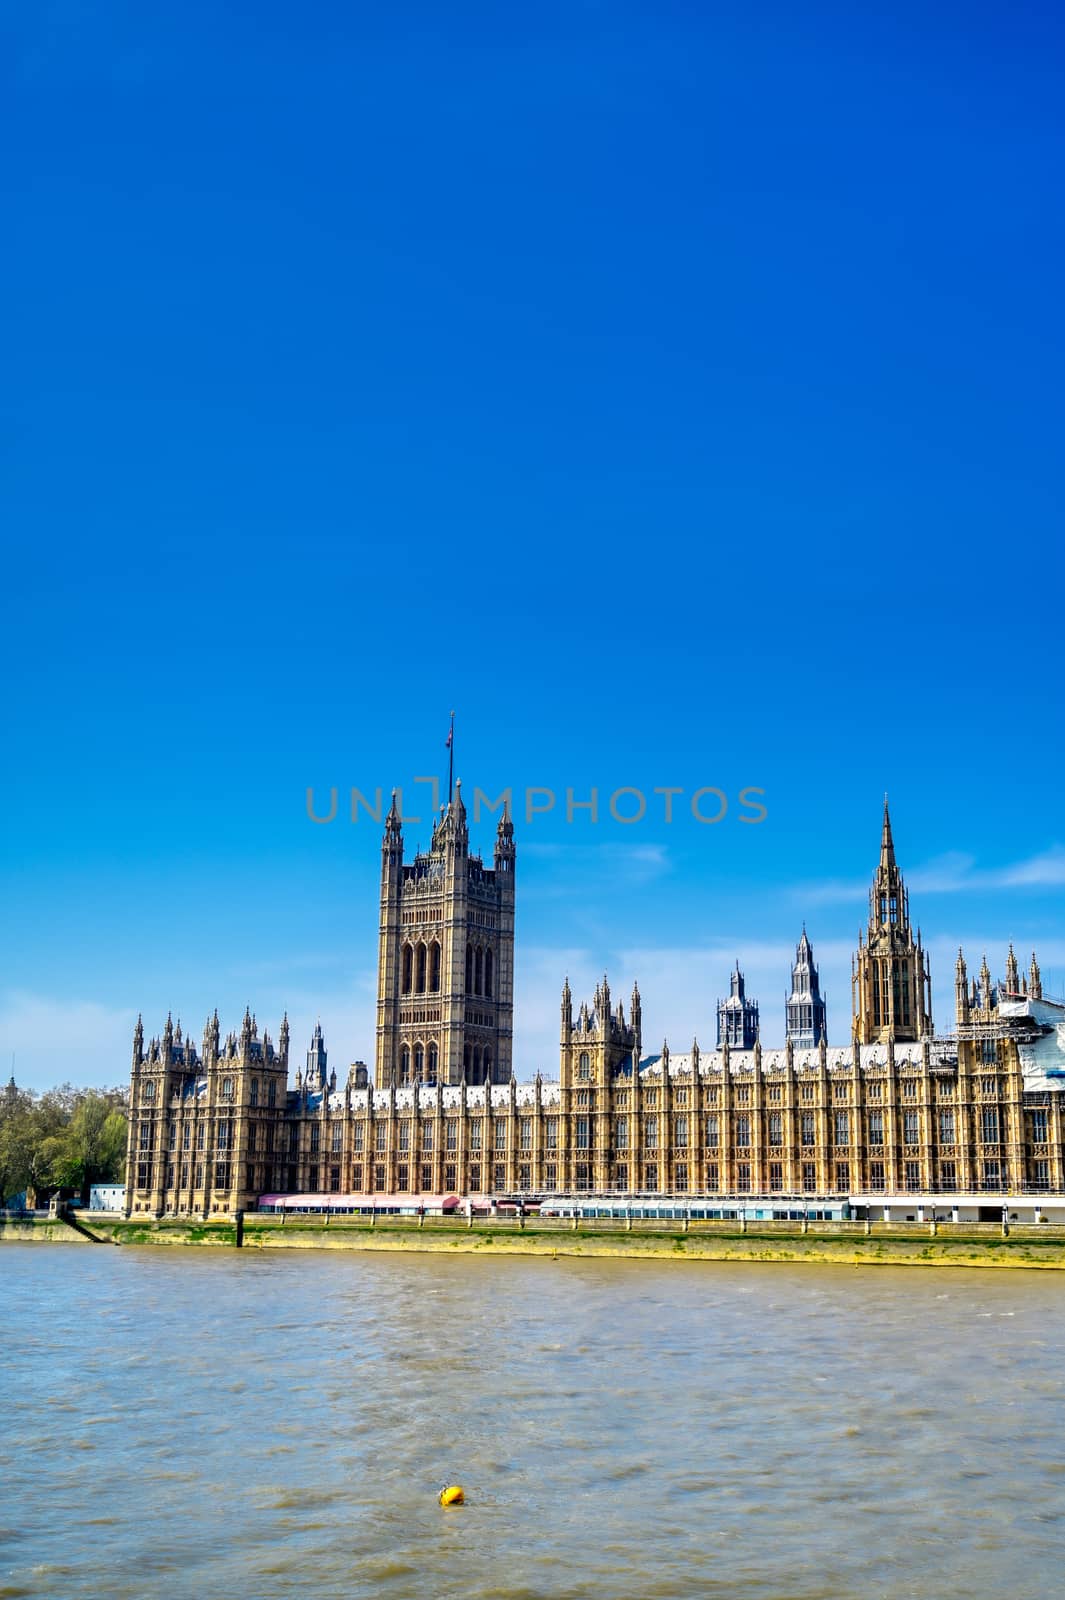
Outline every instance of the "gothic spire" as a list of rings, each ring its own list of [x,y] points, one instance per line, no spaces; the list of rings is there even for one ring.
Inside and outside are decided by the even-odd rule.
[[[881,869],[890,869],[896,865],[887,794],[885,792],[880,860]]]

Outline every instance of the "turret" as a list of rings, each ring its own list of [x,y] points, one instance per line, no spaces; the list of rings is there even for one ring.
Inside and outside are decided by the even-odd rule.
[[[573,1029],[573,1020],[572,997],[567,975],[564,983],[561,1000],[561,1032],[563,1041],[569,1038]]]
[[[970,1005],[966,965],[961,948],[959,946],[955,972],[956,1020],[958,1026],[961,1027],[968,1023],[970,1018]]]
[[[144,1034],[142,1017],[139,1013],[134,1032],[132,1064],[134,1068],[142,1064],[144,1057]]]
[[[980,1000],[981,1008],[985,1011],[990,1011],[992,1002],[991,976],[985,953],[982,960],[979,977],[980,985]]]
[[[1005,987],[1007,995],[1013,996],[1020,993],[1020,981],[1018,965],[1011,941],[1009,947],[1006,965]]]
[[[1034,950],[1031,959],[1028,982],[1028,994],[1030,999],[1042,1000],[1043,995],[1040,970]]]
[[[494,859],[494,866],[497,873],[513,874],[516,856],[514,841],[514,831],[510,808],[509,796],[504,802],[504,812],[497,829]]]

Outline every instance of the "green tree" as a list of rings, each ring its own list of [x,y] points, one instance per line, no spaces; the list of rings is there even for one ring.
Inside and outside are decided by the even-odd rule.
[[[122,1176],[125,1158],[127,1131],[126,1119],[106,1094],[90,1091],[81,1095],[67,1125],[45,1141],[41,1154],[52,1182],[61,1187],[80,1190],[82,1200],[88,1200],[90,1186],[94,1183],[118,1180]]]

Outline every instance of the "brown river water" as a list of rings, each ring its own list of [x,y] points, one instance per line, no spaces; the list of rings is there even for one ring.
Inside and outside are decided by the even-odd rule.
[[[465,1600],[708,1596],[814,1600],[842,1597],[1053,1597],[1065,1592],[1065,1385],[1061,1356],[1065,1275],[1042,1272],[300,1253],[7,1245],[0,1247],[2,1494],[0,1498],[0,1596],[279,1600],[313,1597],[461,1597]],[[467,1505],[442,1511],[436,1497],[444,1481],[464,1484]]]

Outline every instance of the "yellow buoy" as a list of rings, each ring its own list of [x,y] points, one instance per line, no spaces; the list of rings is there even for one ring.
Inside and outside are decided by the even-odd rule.
[[[457,1485],[451,1485],[441,1489],[439,1497],[439,1504],[444,1507],[464,1503],[464,1491],[462,1487]]]

